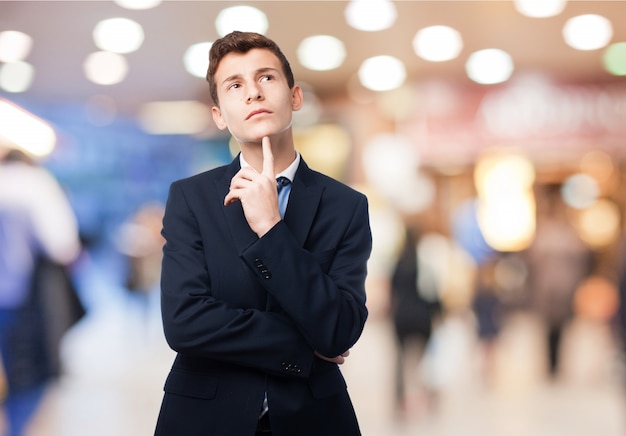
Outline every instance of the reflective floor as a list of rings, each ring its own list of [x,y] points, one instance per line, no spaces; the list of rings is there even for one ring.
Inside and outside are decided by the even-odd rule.
[[[544,373],[540,332],[534,320],[526,315],[511,319],[503,331],[490,361],[486,360],[472,333],[471,324],[466,317],[450,318],[443,323],[422,364],[409,367],[408,377],[411,381],[402,408],[396,407],[394,401],[395,347],[389,323],[383,316],[370,318],[361,339],[342,368],[365,436],[566,436],[624,436],[626,432],[626,403],[619,355],[606,327],[578,322],[569,329],[564,347],[562,376],[555,380],[547,380]],[[39,412],[32,423],[28,436],[139,436],[152,434],[162,394],[162,385],[173,356],[161,337],[157,312],[150,302],[147,306],[127,301],[91,315],[67,336],[64,347],[67,375],[51,387]]]

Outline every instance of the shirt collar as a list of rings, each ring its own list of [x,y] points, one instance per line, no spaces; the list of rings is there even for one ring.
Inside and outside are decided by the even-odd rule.
[[[276,175],[276,179],[277,178],[282,176],[288,178],[292,183],[293,181],[301,159],[300,153],[296,149],[296,156],[293,162],[283,171]],[[244,159],[242,152],[239,155],[240,164],[241,168],[247,167],[251,165]]]

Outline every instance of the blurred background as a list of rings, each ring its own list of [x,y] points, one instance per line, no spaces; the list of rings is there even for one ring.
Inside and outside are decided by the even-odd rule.
[[[626,303],[625,235],[626,189],[626,40],[626,1],[507,1],[195,1],[121,0],[92,2],[56,1],[0,1],[0,156],[19,149],[30,168],[45,172],[66,197],[39,209],[44,218],[69,205],[68,229],[51,229],[58,240],[67,231],[66,249],[59,257],[79,297],[57,341],[58,369],[45,377],[23,434],[31,436],[152,435],[166,376],[173,357],[161,333],[158,288],[163,207],[171,181],[230,162],[238,151],[230,138],[212,124],[206,72],[210,43],[231,30],[253,30],[273,38],[283,49],[305,94],[305,106],[293,118],[297,147],[309,165],[368,194],[374,243],[367,286],[370,317],[362,337],[343,368],[364,435],[611,436],[626,435],[625,359]],[[0,218],[12,200],[42,204],[54,195],[34,182],[40,176],[14,174],[15,162],[0,165]],[[0,241],[6,263],[15,256],[9,245],[16,220],[0,219]],[[8,313],[15,304],[0,295],[0,309]],[[8,399],[11,391],[0,377],[0,392]]]

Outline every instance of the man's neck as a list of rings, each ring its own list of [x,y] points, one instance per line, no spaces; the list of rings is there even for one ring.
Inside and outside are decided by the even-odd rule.
[[[284,170],[293,162],[296,157],[296,153],[293,141],[290,141],[286,143],[272,143],[272,151],[274,158],[274,172],[277,174]],[[262,173],[263,165],[263,153],[261,143],[256,144],[240,144],[241,153],[245,161],[257,171]]]

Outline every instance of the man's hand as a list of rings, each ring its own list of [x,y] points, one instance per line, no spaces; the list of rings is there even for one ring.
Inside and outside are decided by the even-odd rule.
[[[261,238],[268,231],[281,220],[278,208],[277,189],[274,171],[274,159],[271,148],[269,137],[262,137],[263,164],[262,172],[258,173],[253,167],[242,168],[231,180],[230,190],[224,200],[225,207],[238,200],[241,202],[246,219],[252,230]]]
[[[350,352],[348,349],[347,351],[338,356],[331,358],[322,355],[316,351],[315,350],[315,355],[319,358],[326,361],[338,364],[340,365],[344,363],[347,357],[349,356]]]

